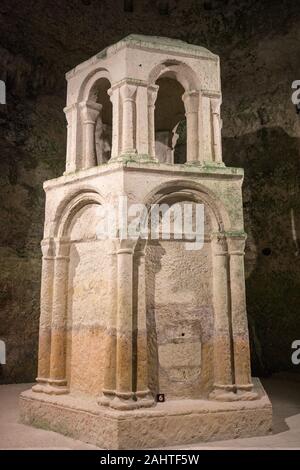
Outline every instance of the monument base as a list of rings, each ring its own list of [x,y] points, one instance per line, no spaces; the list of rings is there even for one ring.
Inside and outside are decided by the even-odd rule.
[[[272,422],[272,406],[259,380],[254,378],[255,390],[259,395],[258,399],[251,401],[219,402],[208,400],[170,400],[148,409],[139,409],[131,411],[118,411],[105,407],[99,406],[94,398],[76,394],[71,394],[56,396],[37,393],[30,390],[23,393],[20,398],[20,416],[21,422],[45,429],[54,431],[91,444],[107,449],[127,449],[158,448],[174,445],[178,446],[199,442],[264,435],[271,432]]]

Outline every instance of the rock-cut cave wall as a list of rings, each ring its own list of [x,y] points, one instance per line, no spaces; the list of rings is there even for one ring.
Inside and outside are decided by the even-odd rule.
[[[253,1],[248,0],[124,1],[93,0],[35,1],[2,0],[0,4],[0,79],[5,80],[7,88],[7,105],[0,105],[0,248],[1,258],[0,281],[0,338],[7,343],[7,364],[0,368],[0,382],[32,381],[36,374],[41,258],[39,243],[42,237],[44,206],[43,181],[63,174],[65,160],[66,127],[63,111],[66,94],[65,72],[104,48],[131,33],[167,36],[205,46],[221,56],[223,100],[223,151],[226,164],[245,168],[244,199],[245,225],[248,236],[246,258],[247,303],[251,341],[253,370],[257,375],[291,368],[291,342],[300,337],[300,250],[299,246],[300,220],[299,168],[300,164],[300,118],[291,102],[291,81],[300,78],[300,5],[297,0]]]

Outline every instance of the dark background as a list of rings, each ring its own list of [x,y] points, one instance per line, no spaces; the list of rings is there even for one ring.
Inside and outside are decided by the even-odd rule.
[[[62,175],[65,163],[66,125],[63,110],[66,97],[65,72],[130,33],[168,36],[204,46],[220,56],[223,97],[223,151],[225,164],[245,168],[244,197],[245,225],[248,236],[246,258],[247,305],[251,340],[253,370],[255,374],[264,375],[291,368],[291,342],[300,337],[300,255],[297,238],[300,232],[300,198],[299,187],[300,165],[300,118],[291,102],[291,82],[300,78],[300,4],[299,0],[261,1],[240,0],[174,1],[41,0],[33,1],[0,0],[0,78],[7,84],[7,105],[0,105],[0,335],[7,345],[7,365],[0,367],[0,383],[30,381],[36,377],[41,257],[39,244],[42,238],[44,214],[43,181]]]

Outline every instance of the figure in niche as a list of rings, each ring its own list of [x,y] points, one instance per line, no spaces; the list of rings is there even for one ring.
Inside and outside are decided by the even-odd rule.
[[[187,139],[186,130],[186,119],[184,119],[177,124],[173,131],[174,138],[176,138],[175,145],[174,143],[173,150],[173,162],[176,164],[182,164],[186,163],[186,143]]]
[[[111,157],[112,139],[112,104],[109,97],[108,92],[110,87],[110,83],[107,79],[103,78],[98,81],[95,92],[96,101],[101,104],[101,110],[97,119],[95,129],[95,146],[97,166],[108,162]]]
[[[181,131],[182,126],[181,122],[185,122],[185,111],[182,99],[184,92],[182,85],[177,81],[172,78],[164,77],[157,80],[157,84],[159,88],[155,109],[155,150],[158,160],[162,163],[186,163],[186,132]],[[176,149],[176,154],[180,152],[180,158],[176,157],[178,161],[175,160],[175,147]],[[179,136],[181,148],[177,150],[178,140]]]
[[[111,156],[112,129],[110,125],[103,123],[103,122],[100,114],[96,122],[95,135],[95,146],[96,150],[97,166],[108,162]]]

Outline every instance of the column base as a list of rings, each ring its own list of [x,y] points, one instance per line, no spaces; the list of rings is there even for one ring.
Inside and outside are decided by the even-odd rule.
[[[97,401],[98,405],[113,408],[119,410],[131,410],[139,408],[144,408],[153,406],[155,403],[154,399],[150,391],[148,390],[132,393],[131,392],[125,393],[108,390],[103,390],[102,395]]]
[[[258,398],[258,394],[254,391],[253,390],[254,385],[252,383],[248,383],[250,384],[236,385],[237,393],[237,394],[240,398],[239,399],[247,401],[252,400],[254,400]]]
[[[67,386],[67,381],[65,380],[48,379],[44,378],[38,378],[36,379],[37,383],[32,387],[32,391],[39,393],[45,393],[51,395],[60,395],[69,393],[69,390]]]
[[[234,389],[233,385],[227,384],[229,385],[216,385],[214,386],[214,390],[209,394],[209,398],[210,400],[214,400],[222,402],[227,402],[236,401],[237,397],[235,393],[234,394]]]
[[[125,162],[148,163],[159,163],[158,159],[147,154],[141,154],[133,153],[129,152],[131,153],[124,153],[119,155],[119,156],[111,158],[108,163],[123,162],[127,163]]]
[[[213,391],[209,395],[209,399],[219,401],[229,402],[232,401],[251,401],[259,398],[259,394],[253,391],[253,384],[246,384],[241,386],[231,385],[215,385]]]

